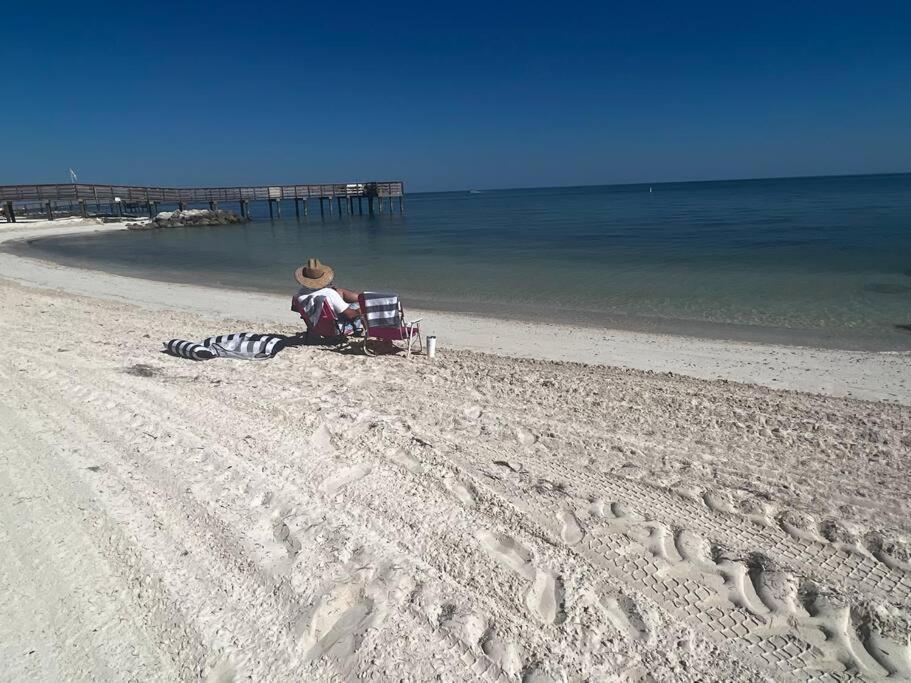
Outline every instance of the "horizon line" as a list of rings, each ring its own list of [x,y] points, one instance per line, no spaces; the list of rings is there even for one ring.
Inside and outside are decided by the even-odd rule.
[[[732,182],[744,182],[774,180],[802,180],[822,178],[839,178],[911,175],[911,170],[901,171],[878,172],[872,173],[843,173],[788,176],[770,176],[702,179],[694,180],[674,180],[576,184],[564,185],[544,185],[497,187],[470,187],[447,190],[429,190],[413,191],[408,194],[427,194],[457,192],[465,192],[475,190],[483,192],[522,190],[586,188],[597,187],[613,187],[652,186],[675,184],[713,183]]]

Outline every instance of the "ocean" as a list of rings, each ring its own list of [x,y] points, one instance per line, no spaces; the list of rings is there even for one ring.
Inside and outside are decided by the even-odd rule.
[[[320,216],[317,210],[298,222],[291,204],[284,206],[282,220],[269,221],[265,206],[254,206],[257,220],[247,225],[127,232],[35,240],[13,248],[62,263],[163,280],[290,294],[296,289],[291,271],[311,256],[334,266],[337,283],[347,288],[399,292],[407,306],[498,317],[508,326],[512,319],[541,321],[541,334],[551,334],[543,323],[555,322],[754,341],[854,349],[911,350],[911,174],[885,175],[448,192],[407,195],[405,214]]]

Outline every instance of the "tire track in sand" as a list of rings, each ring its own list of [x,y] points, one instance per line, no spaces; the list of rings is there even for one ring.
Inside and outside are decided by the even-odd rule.
[[[715,554],[716,547],[694,532],[676,533],[663,523],[645,520],[641,515],[622,513],[616,517],[632,516],[621,532],[607,523],[592,519],[581,540],[567,547],[603,571],[612,584],[621,583],[651,599],[659,608],[677,615],[697,630],[742,652],[756,665],[811,678],[821,675],[874,677],[908,675],[907,647],[872,632],[861,633],[849,628],[852,607],[830,603],[824,594],[802,602],[800,607],[772,622],[769,606],[757,594],[757,584],[768,600],[763,571]],[[524,486],[506,486],[509,477],[490,476],[490,467],[486,477],[475,471],[476,484],[505,497],[547,531],[552,538],[561,539],[566,533],[568,487],[554,486],[550,480],[537,480],[520,467],[506,468],[516,479],[525,477]],[[468,474],[473,472],[473,463],[454,457]],[[677,521],[684,526],[689,520],[683,516]]]
[[[177,424],[170,420],[167,411],[156,411],[156,415],[140,415],[127,406],[135,404],[137,397],[133,391],[129,395],[124,387],[122,395],[111,391],[110,387],[100,391],[96,383],[91,390],[84,385],[77,387],[69,385],[69,375],[65,375],[63,389],[83,398],[85,405],[91,405],[102,401],[107,410],[107,425],[108,433],[99,435],[114,443],[128,441],[142,432],[138,430],[152,430],[145,438],[155,438],[155,431],[159,434],[171,424]],[[458,645],[459,652],[451,654],[471,672],[470,677],[481,675],[490,680],[501,680],[504,675],[497,665],[483,654],[479,656],[471,651],[472,647],[463,643]],[[332,496],[342,486],[352,483],[368,473],[362,468],[355,468],[354,473],[358,476],[348,476],[353,473],[345,472],[329,476],[326,480],[324,490],[326,501],[330,500]],[[201,522],[202,527],[230,530],[230,525],[227,526],[215,517],[208,515],[207,521]],[[191,448],[198,448],[197,444],[207,443],[208,435],[195,435],[182,434],[181,438],[191,437]],[[243,459],[236,456],[228,460],[234,463],[230,469],[238,470],[245,466],[252,472],[249,463],[245,463]],[[458,639],[454,639],[452,634],[439,634],[451,652]],[[192,507],[188,508],[185,504],[180,504],[185,514],[197,517],[201,514],[206,515],[206,510],[194,512]],[[162,469],[156,486],[166,487],[170,484],[164,479],[168,474]],[[59,379],[61,375],[45,369],[45,379]],[[222,555],[229,558],[238,553],[242,553],[243,548],[236,548]],[[75,416],[77,421],[92,419],[90,415],[81,413]],[[179,522],[179,517],[165,520],[169,525]],[[212,441],[208,441],[211,450],[219,450]],[[143,493],[137,488],[136,495],[141,497]],[[150,465],[146,460],[144,468],[148,469]],[[351,506],[346,503],[345,507],[350,512]],[[134,472],[130,476],[134,479],[138,475]],[[172,492],[179,495],[179,487]],[[311,481],[315,480],[311,477],[303,477]],[[195,504],[196,500],[190,500],[190,504]],[[287,478],[288,474],[286,470],[283,475]],[[174,448],[180,452],[175,443]],[[124,398],[132,400],[133,404]],[[364,524],[361,519],[358,524]],[[223,538],[220,543],[225,544]],[[227,500],[223,502],[235,502]],[[387,537],[391,534],[387,531]],[[144,457],[148,458],[148,453]]]

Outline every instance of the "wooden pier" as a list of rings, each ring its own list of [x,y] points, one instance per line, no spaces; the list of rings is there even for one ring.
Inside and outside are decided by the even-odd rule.
[[[339,216],[345,214],[364,213],[364,199],[369,214],[393,212],[397,203],[399,212],[404,213],[404,183],[400,181],[366,182],[261,186],[245,187],[174,188],[71,183],[67,184],[0,185],[0,204],[8,222],[16,222],[16,206],[27,209],[36,207],[51,221],[60,213],[61,205],[65,203],[68,213],[78,213],[86,218],[90,213],[90,206],[94,205],[96,215],[102,213],[102,206],[107,208],[106,214],[124,216],[140,209],[154,217],[160,204],[173,204],[182,209],[189,204],[208,204],[210,209],[216,209],[221,202],[238,203],[241,215],[250,219],[250,202],[267,201],[270,218],[281,218],[282,202],[293,201],[297,218],[309,215],[310,200],[318,201],[320,214],[333,214],[333,202]]]

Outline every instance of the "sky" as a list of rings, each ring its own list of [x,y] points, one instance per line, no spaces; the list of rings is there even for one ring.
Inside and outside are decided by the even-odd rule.
[[[388,3],[168,2],[68,3],[4,0],[0,54],[4,74],[0,99],[0,184],[68,181],[70,166],[83,182],[191,186],[403,179],[409,191],[424,191],[911,171],[911,2],[662,2],[538,3],[532,2]]]

